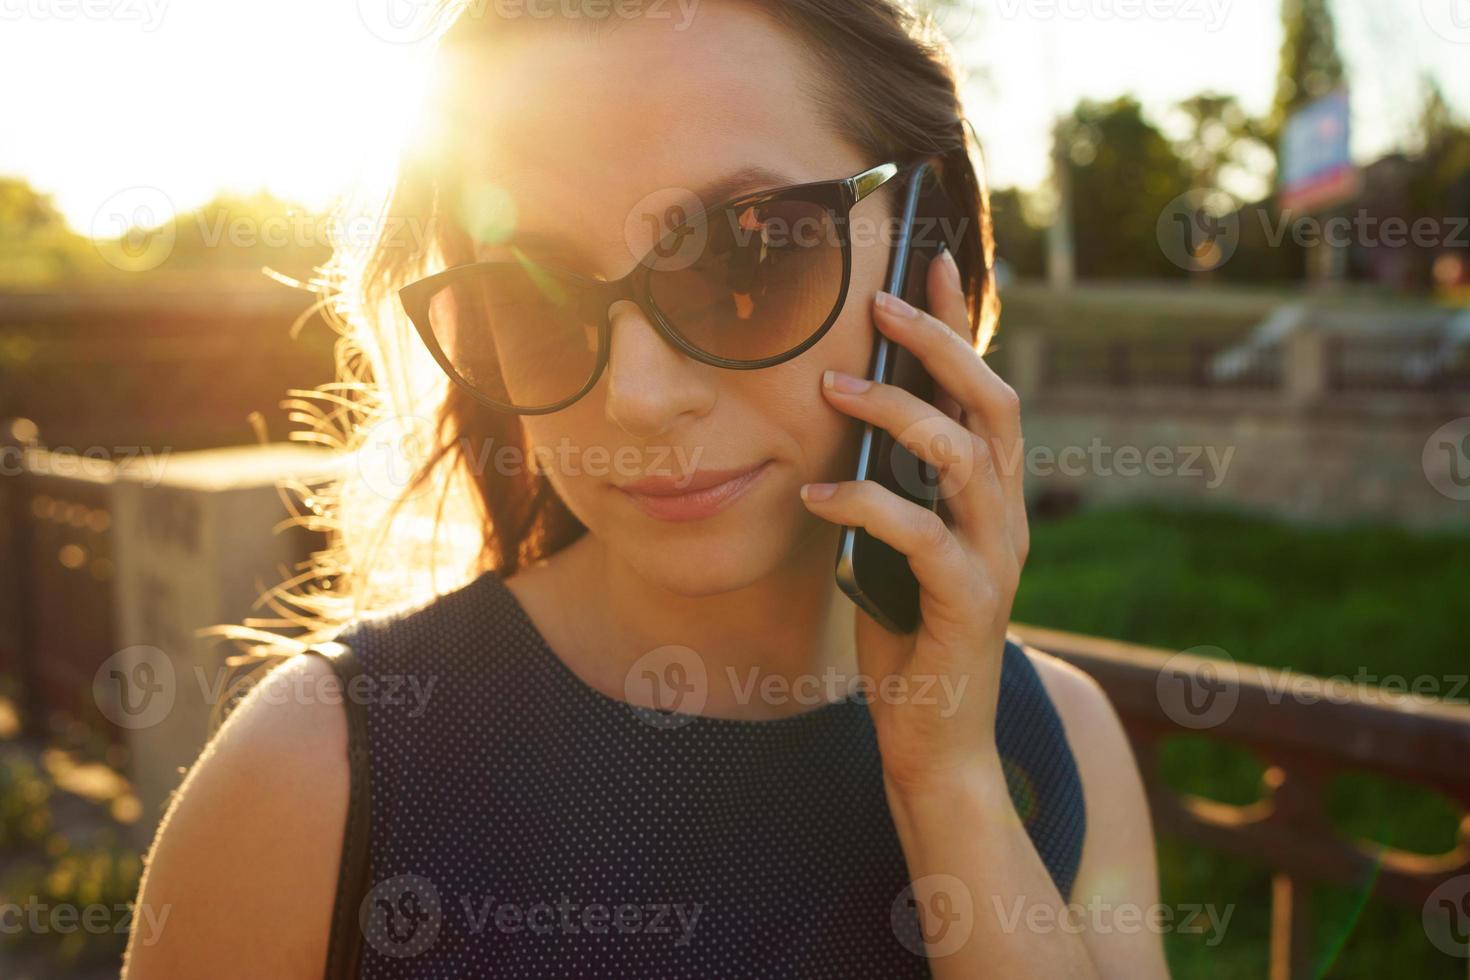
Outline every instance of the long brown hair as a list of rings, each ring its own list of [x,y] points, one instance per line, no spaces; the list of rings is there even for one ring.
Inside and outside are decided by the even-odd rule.
[[[535,469],[523,466],[510,473],[484,464],[491,446],[530,451],[518,417],[485,410],[433,368],[396,301],[396,289],[430,271],[473,258],[470,241],[453,216],[436,162],[409,151],[374,216],[383,234],[358,248],[340,247],[318,285],[328,292],[327,309],[340,328],[337,381],[313,391],[294,392],[291,405],[306,428],[294,436],[361,456],[366,444],[402,448],[414,473],[398,493],[362,492],[372,481],[363,466],[345,468],[330,486],[311,487],[299,519],[331,535],[332,546],[315,556],[309,568],[268,597],[286,621],[308,628],[287,647],[324,638],[352,616],[423,601],[479,571],[494,569],[504,575],[556,552],[586,531]],[[984,351],[1000,312],[992,268],[994,247],[980,151],[962,111],[958,74],[948,43],[933,21],[899,0],[738,0],[761,10],[801,38],[825,78],[817,96],[821,115],[872,163],[938,156],[944,189],[964,218],[960,240],[952,245],[968,298],[973,343]],[[506,21],[476,14],[481,2],[443,7],[440,62],[454,61]],[[436,95],[427,102],[427,119],[448,115],[448,106]],[[440,93],[456,91],[452,77],[433,89]],[[596,29],[598,18],[579,17],[578,26]],[[427,387],[413,383],[424,372],[437,379]],[[251,631],[258,642],[272,635]]]

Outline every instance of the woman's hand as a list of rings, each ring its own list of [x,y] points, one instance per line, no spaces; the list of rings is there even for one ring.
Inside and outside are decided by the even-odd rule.
[[[812,513],[841,525],[859,526],[905,555],[919,582],[921,622],[914,634],[896,636],[858,610],[857,641],[860,669],[881,686],[868,694],[889,787],[900,792],[944,790],[979,779],[991,786],[1004,785],[994,739],[998,688],[1007,623],[1030,541],[1023,497],[1019,400],[970,344],[967,311],[955,262],[947,251],[928,268],[928,293],[933,314],[918,311],[886,293],[878,293],[873,310],[878,329],[919,358],[936,384],[936,407],[900,388],[828,371],[823,390],[836,409],[889,431],[900,444],[938,470],[940,506],[934,513],[869,480],[805,486],[802,496]]]

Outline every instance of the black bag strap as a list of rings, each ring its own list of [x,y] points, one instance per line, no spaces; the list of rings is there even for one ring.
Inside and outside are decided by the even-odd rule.
[[[359,910],[366,895],[369,876],[370,805],[371,793],[365,706],[351,695],[359,686],[353,682],[361,673],[361,665],[350,647],[338,641],[328,641],[306,648],[305,652],[321,656],[329,663],[340,681],[343,704],[347,714],[350,781],[349,799],[332,920],[325,980],[351,980],[359,976],[363,937],[359,924]]]

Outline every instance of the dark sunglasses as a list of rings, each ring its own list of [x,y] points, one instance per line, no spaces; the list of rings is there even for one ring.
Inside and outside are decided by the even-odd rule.
[[[398,292],[404,308],[436,361],[453,380],[490,408],[525,415],[547,414],[569,406],[593,388],[609,360],[611,331],[610,306],[620,298],[634,302],[666,339],[697,362],[738,370],[766,368],[792,359],[818,342],[838,318],[848,294],[852,260],[850,213],[853,206],[901,173],[892,161],[843,179],[812,182],[745,194],[693,215],[668,231],[627,276],[615,281],[595,279],[531,260],[515,248],[513,260],[461,264],[409,284]]]

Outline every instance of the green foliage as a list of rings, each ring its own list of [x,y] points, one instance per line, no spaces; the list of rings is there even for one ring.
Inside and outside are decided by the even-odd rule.
[[[1282,0],[1282,19],[1284,35],[1278,72],[1277,87],[1268,129],[1274,141],[1292,112],[1337,87],[1344,79],[1344,69],[1337,47],[1334,20],[1327,0]]]
[[[1443,217],[1470,214],[1470,127],[1460,120],[1448,104],[1439,85],[1431,79],[1426,79],[1424,101],[1420,117],[1420,131],[1423,141],[1423,150],[1416,159],[1415,173],[1411,180],[1410,193],[1415,214]]]
[[[53,820],[50,806],[51,784],[28,759],[19,754],[7,753],[0,760],[0,852],[39,845],[46,840],[53,827]]]
[[[1465,668],[1463,628],[1459,611],[1470,592],[1470,563],[1464,560],[1470,536],[1422,533],[1388,527],[1306,528],[1244,515],[1139,508],[1088,512],[1058,523],[1038,523],[1015,613],[1018,620],[1171,648],[1208,644],[1221,647],[1240,660],[1319,673],[1337,673],[1361,665],[1382,673],[1441,675]]]
[[[23,752],[10,748],[0,758],[0,854],[4,855],[6,872],[0,884],[0,906],[8,910],[0,940],[5,966],[38,971],[21,975],[59,975],[71,969],[120,961],[132,918],[130,906],[139,888],[142,858],[131,846],[119,840],[119,828],[109,817],[93,812],[90,826],[77,812],[78,798],[65,801],[73,806],[65,808],[50,775],[36,766]],[[72,815],[64,821],[53,817],[53,799],[60,812]],[[148,927],[156,932],[159,916],[154,916]],[[76,831],[82,843],[68,836]]]
[[[40,231],[63,226],[64,221],[49,197],[36,191],[25,181],[15,178],[0,178],[0,235],[21,237]]]
[[[96,257],[83,238],[72,233],[49,197],[36,191],[24,180],[0,177],[0,288],[50,284],[70,278]]]
[[[92,847],[66,852],[49,865],[28,867],[11,876],[3,888],[4,900],[22,909],[21,929],[7,932],[3,939],[7,945],[43,951],[50,962],[67,967],[121,959],[131,919],[129,906],[137,894],[141,876],[141,857],[109,836]]]
[[[263,266],[305,280],[330,257],[332,243],[341,233],[326,216],[313,213],[265,193],[250,195],[222,194],[197,210],[181,213],[162,228],[134,232],[142,245],[156,236],[171,236],[166,259],[157,268],[141,272],[123,271],[109,264],[96,242],[70,229],[50,199],[19,178],[0,178],[0,289],[49,289],[97,285],[133,288],[165,288],[171,277],[183,275],[197,286],[201,274],[260,278]]]
[[[1027,220],[1025,195],[1017,189],[1005,189],[992,192],[991,197],[992,218],[998,259],[1006,261],[1017,275],[1038,277],[1044,274],[1045,250],[1044,231]]]
[[[1190,170],[1194,186],[1209,189],[1221,188],[1223,177],[1233,173],[1242,176],[1253,175],[1259,161],[1273,159],[1272,150],[1265,142],[1265,125],[1249,115],[1233,95],[1205,92],[1181,101],[1176,108],[1189,124],[1188,134],[1174,144],[1176,151]]]
[[[330,257],[333,232],[330,221],[266,193],[250,195],[221,194],[197,210],[178,216],[174,222],[174,244],[166,265],[173,271],[213,269],[253,270],[265,266],[303,279]]]
[[[1136,508],[1094,511],[1033,527],[1033,546],[1015,608],[1016,620],[1174,649],[1213,644],[1241,661],[1349,678],[1434,678],[1445,696],[1470,698],[1470,691],[1451,689],[1466,672],[1461,607],[1470,590],[1469,535],[1420,533],[1385,527],[1304,528],[1241,515]],[[1162,899],[1166,904],[1211,903],[1235,906],[1225,940],[1212,948],[1203,936],[1169,932],[1165,941],[1174,977],[1264,976],[1270,937],[1270,870],[1168,838],[1159,840]],[[1363,901],[1364,887],[1319,886],[1314,891],[1316,948],[1331,978],[1463,977],[1464,964],[1435,951],[1418,923],[1419,910],[1380,900]],[[1431,791],[1353,772],[1331,785],[1327,813],[1340,831],[1427,853],[1447,851],[1456,840],[1458,809]],[[1175,788],[1238,805],[1257,797],[1263,764],[1246,751],[1196,736],[1181,736],[1163,745],[1162,776]]]
[[[1158,244],[1156,222],[1171,200],[1189,189],[1191,181],[1188,169],[1163,134],[1144,116],[1140,103],[1129,95],[1109,102],[1081,101],[1071,118],[1061,124],[1060,136],[1069,153],[1077,275],[1085,278],[1106,278],[1142,276],[1177,277],[1183,273],[1170,262]]]

